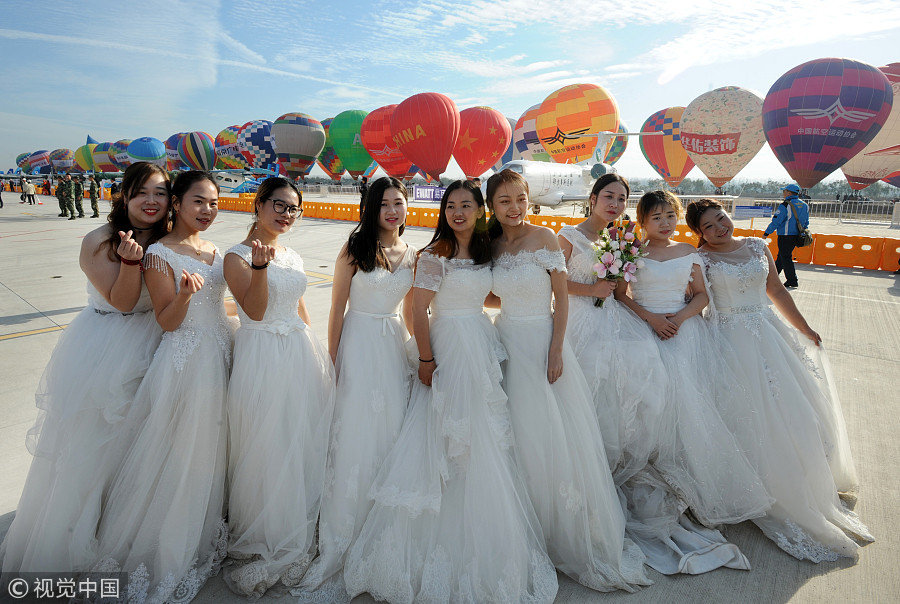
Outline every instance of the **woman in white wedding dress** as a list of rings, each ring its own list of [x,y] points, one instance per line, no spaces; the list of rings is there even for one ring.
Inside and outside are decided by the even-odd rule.
[[[227,396],[228,440],[228,474],[229,562],[224,571],[225,582],[236,593],[256,599],[273,586],[292,587],[298,585],[315,553],[315,531],[321,503],[329,432],[334,404],[334,379],[331,359],[308,326],[310,319],[303,297],[307,283],[302,258],[292,249],[279,246],[279,236],[288,233],[301,212],[301,194],[290,180],[278,177],[267,178],[255,192],[255,221],[246,239],[228,250],[224,260],[224,276],[237,304],[241,325],[235,335],[233,367]]]
[[[505,356],[495,329],[482,309],[492,285],[489,242],[484,226],[484,202],[480,191],[472,182],[456,181],[444,193],[434,240],[418,257],[414,289],[414,327],[419,354],[419,374],[400,436],[382,466],[370,492],[375,502],[345,562],[344,577],[350,596],[366,591],[376,598],[392,602],[443,601],[551,602],[557,593],[556,573],[546,553],[543,536],[513,455],[513,439],[506,396],[502,390],[500,362]],[[430,322],[425,311],[430,306],[432,314]]]
[[[557,568],[585,586],[599,591],[636,590],[635,586],[652,584],[644,573],[644,556],[634,543],[625,537],[625,519],[609,468],[588,385],[574,355],[564,339],[568,305],[565,260],[553,230],[525,222],[529,205],[527,182],[517,173],[505,170],[492,176],[487,183],[487,203],[492,212],[493,293],[500,298],[501,313],[494,321],[509,358],[504,365],[503,387],[507,395],[516,443],[516,456],[541,525],[550,558]]]
[[[87,278],[88,304],[62,333],[42,377],[36,397],[39,418],[27,434],[26,445],[34,456],[15,517],[2,544],[3,572],[80,572],[89,569],[96,557],[96,536],[105,494],[139,425],[126,419],[132,400],[163,334],[151,311],[150,299],[143,284],[140,262],[146,248],[168,232],[169,178],[163,168],[141,161],[124,171],[121,194],[113,197],[109,223],[87,234],[82,243],[79,263]]]
[[[832,384],[816,359],[821,354],[821,337],[812,330],[779,280],[772,257],[761,238],[734,239],[732,222],[719,202],[706,199],[690,204],[686,216],[689,227],[701,238],[700,252],[707,264],[706,271],[712,302],[709,315],[719,345],[715,351],[728,365],[736,384],[721,384],[725,391],[719,396],[720,411],[775,502],[765,517],[753,520],[771,540],[793,556],[815,562],[858,557],[858,546],[850,537],[865,541],[874,540],[855,514],[842,506],[834,476],[843,476],[844,487],[855,487],[853,468],[842,412]],[[794,328],[787,327],[769,308],[770,299]]]
[[[407,328],[412,326],[412,300],[413,270],[416,256],[414,248],[402,240],[407,210],[407,191],[402,182],[392,177],[383,177],[373,182],[368,191],[361,220],[336,259],[329,327],[329,345],[337,376],[337,393],[328,458],[326,486],[319,523],[319,554],[301,583],[305,598],[320,601],[348,600],[341,571],[347,552],[359,533],[372,504],[369,494],[372,482],[400,432],[408,404],[412,374],[406,350]],[[403,321],[398,313],[402,302]]]
[[[189,601],[218,569],[227,548],[227,532],[223,516],[226,457],[225,399],[230,367],[232,338],[223,302],[226,285],[222,271],[222,258],[215,246],[199,237],[212,223],[217,213],[218,187],[208,172],[191,171],[180,173],[172,187],[174,215],[172,232],[148,248],[145,258],[145,277],[157,320],[165,333],[135,397],[130,413],[146,418],[110,490],[99,532],[100,559],[93,570],[129,573],[128,600],[136,602]]]

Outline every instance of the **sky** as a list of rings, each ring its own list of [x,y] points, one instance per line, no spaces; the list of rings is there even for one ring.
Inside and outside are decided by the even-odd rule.
[[[38,149],[78,148],[89,134],[100,142],[151,136],[164,140],[175,132],[202,130],[214,135],[226,126],[300,111],[322,120],[348,109],[371,110],[428,90],[447,94],[460,109],[487,104],[514,119],[555,90],[573,83],[593,83],[608,89],[616,99],[622,120],[634,131],[659,108],[686,105],[702,93],[726,85],[742,86],[764,97],[772,83],[794,66],[819,57],[849,57],[877,66],[900,61],[900,0],[642,0],[638,2],[598,0],[556,0],[292,1],[249,0],[177,2],[172,0],[47,2],[0,1],[0,168],[14,167],[16,155]],[[750,179],[790,179],[766,145],[738,177]],[[616,168],[625,176],[644,179],[656,175],[633,139]],[[453,161],[446,176],[462,176]],[[688,178],[703,177],[696,167]]]

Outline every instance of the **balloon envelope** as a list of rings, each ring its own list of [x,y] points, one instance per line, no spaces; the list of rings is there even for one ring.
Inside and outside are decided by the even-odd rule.
[[[167,164],[167,158],[165,144],[158,139],[151,137],[141,137],[131,142],[128,146],[127,151],[129,158],[129,164],[141,161],[148,162],[159,166],[165,168]]]
[[[335,152],[332,143],[330,135],[330,127],[334,118],[329,118],[321,122],[326,134],[326,140],[323,149],[318,158],[318,164],[327,175],[334,181],[339,181],[345,170],[345,169],[340,159]]]
[[[549,154],[544,148],[537,135],[536,129],[536,118],[541,106],[542,105],[538,104],[531,107],[523,113],[515,124],[513,136],[516,152],[519,153],[522,159],[532,161],[552,161]]]
[[[49,156],[51,165],[55,171],[65,171],[75,167],[74,152],[69,149],[62,148],[51,151]]]
[[[460,115],[454,102],[448,97],[439,93],[428,92],[414,95],[401,102],[395,110],[391,118],[391,132],[394,142],[407,159],[418,166],[427,173],[437,178],[446,170],[460,130]]]
[[[215,140],[216,144],[217,168],[222,169],[241,169],[249,167],[246,159],[239,149],[237,139],[241,126],[237,125],[232,125],[221,130],[217,135]]]
[[[370,155],[382,168],[388,175],[397,178],[404,178],[408,173],[412,164],[401,152],[392,139],[390,127],[391,117],[397,105],[393,104],[376,109],[367,114],[361,125],[360,134],[362,143]]]
[[[470,179],[480,176],[498,161],[509,146],[512,132],[508,120],[499,112],[489,107],[471,107],[460,112],[460,128],[453,155],[466,177]]]
[[[697,97],[685,109],[680,122],[682,145],[692,160],[715,186],[721,187],[733,178],[758,153],[765,141],[762,125],[762,110],[763,100],[751,91],[736,86],[728,86],[709,91]]]
[[[325,144],[325,132],[321,123],[313,117],[303,113],[288,113],[277,118],[272,127],[272,133],[275,143],[276,152],[280,163],[291,177],[295,178],[305,175],[307,169],[312,166]]]
[[[509,142],[506,150],[497,162],[491,167],[494,172],[498,172],[503,165],[515,159],[521,159],[521,158],[516,149],[512,134],[515,128],[516,120],[510,118],[506,118],[510,126],[510,133]]]
[[[185,135],[187,133],[176,133],[167,138],[164,142],[166,148],[167,164],[167,170],[171,171],[178,170],[187,170],[187,165],[182,161],[178,149],[178,144]]]
[[[893,172],[900,169],[900,154],[877,153],[893,145],[900,143],[900,63],[893,63],[878,69],[889,79],[892,90],[892,108],[889,115],[876,135],[860,152],[849,160],[841,168],[851,187],[855,190],[860,190]]]
[[[132,163],[132,160],[128,153],[128,147],[134,141],[126,139],[122,139],[111,144],[111,149],[108,154],[110,158],[117,167],[119,169],[123,171]]]
[[[212,136],[205,132],[200,131],[190,132],[185,134],[179,143],[178,150],[181,161],[194,170],[202,170],[207,171],[213,169],[216,160],[215,149],[215,142]]]
[[[812,187],[857,154],[874,138],[889,115],[893,99],[891,84],[883,73],[873,66],[849,59],[825,58],[807,62],[793,68],[779,78],[770,89],[763,103],[763,127],[769,144],[776,156],[791,176],[803,188]]]
[[[272,123],[266,120],[254,120],[246,123],[242,126],[237,138],[238,146],[249,166],[260,168],[265,168],[276,163],[277,158],[274,147],[274,142],[271,132]]]
[[[41,150],[31,153],[28,157],[28,163],[32,174],[49,174],[51,170],[50,157],[50,152],[46,150]]]
[[[881,179],[885,182],[891,185],[896,187],[900,187],[900,170],[896,171],[898,172],[894,172]]]
[[[360,110],[348,110],[340,113],[333,118],[329,133],[335,151],[345,167],[354,179],[360,176],[372,162],[372,158],[362,143],[360,133],[361,126],[368,112]]]
[[[680,137],[680,120],[684,111],[685,107],[670,107],[659,111],[651,115],[642,126],[641,132],[661,132],[662,135],[640,136],[640,145],[645,158],[670,187],[677,187],[694,166],[693,162],[682,147]]]
[[[92,152],[92,157],[96,172],[116,172],[120,170],[110,157],[110,155],[112,144],[108,142],[104,142],[97,145]]]
[[[25,164],[27,166],[26,161],[30,153],[20,153],[16,158],[15,162],[18,167],[22,169]]]
[[[376,161],[372,161],[368,168],[363,172],[362,176],[370,180],[379,167],[379,165]]]
[[[97,145],[92,143],[83,145],[74,151],[74,159],[77,165],[84,171],[95,171],[95,166],[92,154]]]
[[[604,163],[611,165],[618,161],[624,153],[627,147],[628,137],[624,136],[615,136],[604,158]],[[621,120],[617,132],[624,133],[628,131],[626,125]]]
[[[558,89],[552,93],[542,102],[536,118],[537,136],[553,160],[558,163],[575,163],[591,159],[597,144],[597,136],[581,136],[604,131],[616,132],[619,124],[619,112],[615,101],[611,94],[602,87],[591,84],[574,84]]]

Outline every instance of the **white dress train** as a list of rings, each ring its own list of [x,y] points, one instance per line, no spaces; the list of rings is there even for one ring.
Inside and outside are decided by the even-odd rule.
[[[80,572],[90,569],[97,555],[96,535],[107,491],[139,426],[128,414],[136,392],[162,336],[162,331],[156,322],[147,290],[142,284],[141,296],[132,311],[124,313],[112,307],[88,281],[88,304],[62,333],[44,372],[35,398],[39,411],[36,423],[27,433],[26,446],[34,456],[14,519],[2,544],[2,572]]]
[[[625,517],[610,473],[589,387],[568,342],[563,344],[563,374],[551,385],[547,378],[548,352],[553,333],[552,294],[549,271],[566,272],[564,253],[545,249],[534,251],[521,251],[514,255],[506,253],[495,259],[493,269],[493,291],[501,300],[501,312],[494,321],[509,358],[504,364],[503,387],[509,399],[509,405],[516,445],[516,456],[541,525],[550,558],[557,568],[582,584],[598,591],[635,591],[635,586],[652,584],[644,572],[644,555],[633,542],[625,537]]]
[[[400,433],[409,400],[412,372],[405,349],[409,336],[399,316],[399,305],[412,287],[416,250],[410,246],[393,271],[380,267],[368,272],[357,270],[350,282],[349,308],[345,315],[335,368],[337,376],[334,421],[332,425],[327,467],[325,492],[319,522],[319,553],[301,583],[301,591],[293,591],[305,601],[331,602],[348,599],[341,571],[347,552],[359,533],[373,502],[367,495],[378,471]]]
[[[739,389],[723,383],[719,401],[721,415],[730,427],[749,460],[754,464],[775,504],[765,517],[753,520],[770,539],[793,556],[815,562],[836,560],[840,556],[858,558],[858,546],[848,535],[867,541],[874,540],[857,516],[840,502],[833,472],[836,467],[842,468],[845,481],[854,478],[841,409],[827,374],[806,352],[799,338],[804,337],[781,321],[769,307],[766,288],[769,267],[763,239],[746,238],[736,251],[725,253],[700,250],[707,263],[706,274],[712,302],[708,316],[717,334],[718,352],[736,378]]]
[[[495,329],[481,307],[492,285],[490,265],[475,265],[472,260],[448,259],[422,252],[418,261],[415,286],[436,291],[431,307],[431,341],[437,364],[431,388],[416,382],[400,436],[382,466],[369,494],[375,501],[358,538],[348,553],[343,576],[351,596],[367,591],[376,598],[390,602],[443,601],[551,602],[557,591],[556,573],[546,553],[542,532],[513,455],[513,438],[499,361],[505,357]]]
[[[146,418],[111,488],[99,530],[100,558],[93,570],[128,572],[128,602],[190,601],[209,577],[217,573],[227,548],[227,530],[223,517],[226,457],[225,401],[231,360],[232,337],[223,302],[226,286],[222,271],[222,258],[216,250],[212,266],[195,257],[179,254],[158,242],[146,249],[145,268],[176,275],[176,289],[182,269],[202,275],[205,285],[192,296],[185,318],[176,330],[165,333],[138,391],[130,413]]]
[[[315,533],[322,495],[328,438],[334,403],[334,377],[331,359],[316,337],[298,315],[298,304],[308,283],[301,257],[291,248],[278,252],[267,270],[269,300],[262,321],[253,320],[238,306],[241,325],[235,335],[233,368],[227,396],[228,440],[228,516],[230,537],[224,579],[233,592],[256,599],[273,586],[295,587],[304,575],[315,552]],[[240,243],[227,251],[251,263],[253,249]]]

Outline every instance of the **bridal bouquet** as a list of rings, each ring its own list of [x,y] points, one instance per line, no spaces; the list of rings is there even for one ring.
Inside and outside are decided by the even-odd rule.
[[[601,231],[598,242],[593,245],[597,262],[593,266],[593,272],[598,278],[612,281],[623,280],[627,282],[635,282],[635,271],[643,266],[642,258],[647,255],[646,242],[642,244],[634,234],[635,223],[630,221],[623,226],[615,226]],[[595,300],[595,306],[602,307],[604,299],[599,298]]]

